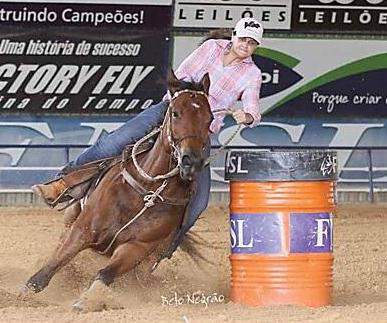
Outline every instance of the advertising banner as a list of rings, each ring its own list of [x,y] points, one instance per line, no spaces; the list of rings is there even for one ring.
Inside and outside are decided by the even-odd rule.
[[[387,110],[385,81],[387,77],[386,41],[370,40],[302,39],[265,38],[263,46],[253,58],[262,71],[263,77],[261,96],[262,121],[256,128],[244,127],[237,132],[238,126],[229,118],[220,133],[212,137],[212,145],[224,144],[234,137],[228,146],[267,147],[289,146],[295,149],[301,146],[348,147],[338,151],[339,180],[339,188],[348,188],[368,191],[369,173],[369,155],[366,149],[354,150],[358,148],[385,146],[387,135]],[[56,116],[24,116],[0,115],[0,144],[69,144],[92,144],[100,137],[120,126],[129,117],[109,116],[77,116],[63,118]],[[64,148],[0,148],[0,189],[19,188],[27,188],[33,183],[49,179],[67,161]],[[374,150],[372,153],[375,189],[387,190],[387,150]],[[174,68],[194,49],[200,41],[200,37],[176,37],[174,45]],[[227,184],[224,179],[225,154],[219,153],[211,166],[212,188],[216,190],[227,190]],[[74,158],[82,149],[70,149],[70,160]],[[7,75],[1,74],[0,82],[7,81]]]
[[[165,92],[165,82],[168,63],[170,26],[166,22],[171,21],[171,6],[119,5],[95,4],[91,5],[68,3],[18,3],[0,3],[0,113],[39,113],[96,114],[137,113],[162,98]]]
[[[124,123],[128,118],[121,116],[104,116],[103,118],[96,116],[78,117],[42,116],[38,117],[31,115],[16,116],[10,115],[8,116],[0,116],[0,144],[48,145],[91,145],[100,137],[116,129]],[[27,189],[35,183],[47,181],[50,178],[54,177],[59,171],[69,160],[73,160],[84,148],[70,148],[68,157],[65,148],[16,148],[0,148],[0,190],[9,189]]]
[[[276,30],[286,30],[290,29],[291,13],[291,0],[224,0],[196,0],[194,1],[180,0],[175,1],[174,27],[199,28],[232,28],[240,18],[247,17],[254,17],[260,21],[265,29]]]
[[[291,27],[293,31],[306,32],[336,32],[340,33],[363,32],[370,34],[387,34],[387,0],[293,0],[292,17]]]
[[[387,90],[384,85],[387,78],[387,41],[367,40],[313,39],[294,39],[264,38],[264,44],[254,56],[254,60],[262,72],[261,105],[262,121],[258,127],[252,128],[247,127],[242,129],[231,142],[229,146],[290,146],[296,148],[300,146],[337,146],[354,147],[369,146],[374,147],[386,145],[387,131]],[[338,151],[339,181],[341,185],[363,185],[367,188],[369,177],[368,169],[369,161],[366,150],[355,151],[349,149]],[[177,37],[175,41],[174,54],[174,69],[200,42],[201,37]],[[387,150],[373,151],[374,169],[377,183],[387,183]],[[235,133],[237,126],[230,119],[219,134],[213,144],[223,144]],[[224,188],[223,170],[224,162],[219,161],[212,173],[215,187]]]
[[[116,5],[114,4],[133,5],[161,5],[168,6],[172,5],[172,0],[61,0],[60,3],[67,3],[94,4],[111,4]],[[44,3],[58,3],[58,0],[45,0]],[[31,0],[27,2],[29,3],[38,3],[43,1],[41,0]],[[25,0],[13,0],[11,1],[7,1],[10,2],[26,2]]]
[[[0,116],[0,145],[27,145],[27,147],[0,147],[0,191],[18,189],[28,189],[33,184],[46,181],[55,176],[64,164],[71,160],[75,159],[84,148],[70,148],[68,159],[65,148],[49,147],[53,145],[91,145],[99,138],[118,128],[126,121],[128,117],[118,116],[69,116],[65,118],[58,116],[9,116]],[[355,119],[324,121],[307,116],[302,119],[289,119],[275,120],[264,117],[262,122],[256,128],[244,127],[236,133],[238,127],[231,119],[227,119],[225,126],[218,135],[212,137],[213,145],[225,144],[233,135],[234,139],[227,145],[231,147],[243,145],[255,150],[257,146],[263,147],[280,146],[292,146],[295,150],[299,146],[344,146],[348,147],[377,146],[385,145],[385,138],[387,138],[387,118],[380,119],[354,120]],[[338,151],[339,180],[339,189],[349,187],[353,189],[361,189],[368,190],[369,174],[368,154],[366,150],[354,150],[350,148]],[[387,150],[374,150],[373,155],[374,183],[376,189],[387,189]],[[218,153],[215,148],[211,153],[217,157],[211,164],[212,190],[225,191],[229,188],[224,178],[225,152]],[[47,145],[43,148],[33,148],[32,145]]]
[[[255,62],[262,72],[263,84],[261,90],[261,109],[265,117],[295,118],[316,117],[339,117],[347,119],[351,117],[366,118],[387,117],[387,91],[383,80],[387,80],[387,41],[379,40],[302,39],[301,39],[264,38],[263,47],[259,48],[253,58]],[[197,45],[200,41],[200,37],[177,37],[175,41],[174,68],[177,68],[180,63]]]
[[[76,26],[91,27],[106,27],[129,28],[128,32],[134,29],[144,30],[145,29],[167,29],[170,27],[171,15],[171,6],[152,5],[136,4],[132,4],[129,2],[126,4],[104,1],[104,3],[87,3],[78,1],[78,3],[60,2],[15,2],[0,2],[0,26],[8,25],[19,26],[38,26],[42,27],[55,26],[63,26],[72,27]]]

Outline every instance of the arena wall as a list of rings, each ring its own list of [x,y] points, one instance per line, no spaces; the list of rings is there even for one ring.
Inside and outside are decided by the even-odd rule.
[[[0,107],[0,193],[5,204],[33,201],[28,190],[32,184],[52,178],[61,167],[80,152],[81,148],[33,148],[33,145],[90,145],[162,97],[165,92],[165,78],[169,64],[176,68],[187,55],[198,46],[204,35],[210,30],[218,27],[231,28],[240,17],[253,16],[262,21],[265,31],[264,42],[253,57],[263,76],[261,99],[262,123],[256,128],[243,128],[228,146],[267,149],[287,149],[338,148],[338,201],[370,200],[369,190],[373,189],[375,200],[383,200],[387,187],[387,94],[384,81],[387,77],[387,43],[383,4],[372,1],[335,1],[277,0],[275,7],[272,0],[261,1],[258,7],[254,0],[243,0],[233,3],[217,0],[210,4],[201,0],[186,3],[169,0],[147,1],[86,1],[50,1],[43,5],[38,1],[27,2],[19,1],[2,3],[0,8],[9,13],[0,19]],[[213,200],[223,199],[227,185],[223,178],[224,154],[220,154],[212,164],[212,182]],[[221,146],[232,136],[236,128],[231,119],[226,119],[223,130],[211,139],[213,146]]]

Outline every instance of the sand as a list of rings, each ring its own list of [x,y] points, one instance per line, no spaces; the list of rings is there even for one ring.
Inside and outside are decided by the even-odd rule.
[[[230,266],[228,258],[229,252],[228,209],[223,205],[210,207],[199,221],[194,231],[207,242],[209,246],[199,246],[200,251],[216,265],[193,261],[185,252],[177,251],[172,259],[162,262],[150,280],[138,284],[132,275],[126,275],[107,289],[100,289],[100,296],[107,301],[106,309],[98,312],[80,313],[73,311],[71,305],[90,284],[98,269],[104,266],[107,259],[90,251],[84,251],[54,277],[49,286],[41,293],[22,299],[18,298],[19,289],[32,274],[39,269],[57,244],[63,225],[63,214],[43,207],[0,207],[0,322],[161,322],[360,322],[387,322],[387,205],[364,205],[339,206],[335,220],[335,253],[333,305],[316,309],[297,306],[283,306],[260,308],[251,308],[231,303],[229,299],[229,284]],[[210,303],[192,301],[203,295],[214,301]]]

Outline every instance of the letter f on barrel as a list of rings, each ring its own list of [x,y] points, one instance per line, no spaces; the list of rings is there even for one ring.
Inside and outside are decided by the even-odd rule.
[[[331,242],[332,240],[332,220],[330,219],[314,219],[317,223],[316,242],[315,247],[324,247],[326,242]]]

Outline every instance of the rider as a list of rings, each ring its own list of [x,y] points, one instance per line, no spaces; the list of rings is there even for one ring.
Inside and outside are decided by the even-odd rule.
[[[223,39],[209,39],[189,55],[181,64],[175,73],[178,79],[190,81],[199,82],[205,74],[209,73],[210,81],[209,98],[208,98],[214,119],[210,127],[211,133],[218,133],[222,125],[227,109],[231,109],[240,98],[244,108],[234,111],[232,115],[237,123],[252,126],[256,126],[260,122],[259,95],[262,80],[261,71],[254,63],[251,56],[262,41],[263,28],[259,22],[252,18],[243,18],[237,22],[232,34],[231,41]],[[161,124],[169,103],[170,97],[167,93],[161,102],[152,106],[128,121],[121,127],[106,136],[101,138],[93,145],[80,154],[75,160],[64,168],[67,169],[101,159],[119,155],[128,144],[132,144],[148,133],[156,126]],[[206,208],[208,203],[210,187],[210,170],[207,166],[199,175],[197,192],[192,198],[189,206],[188,219],[182,228],[170,256],[200,215]],[[47,184],[39,184],[32,187],[33,191],[44,199],[50,204],[58,198],[68,187],[62,177]]]

